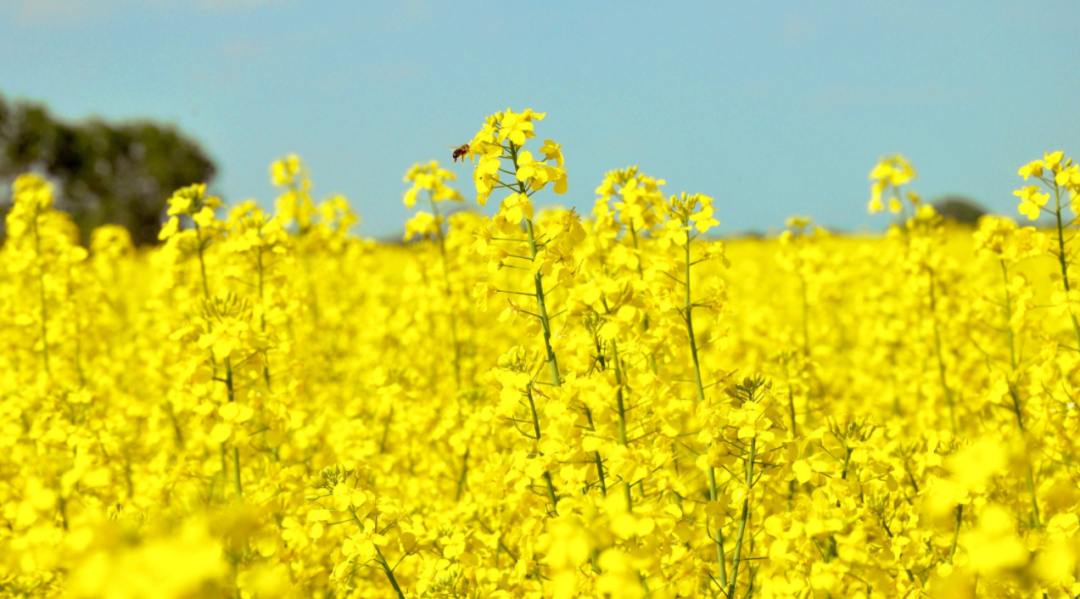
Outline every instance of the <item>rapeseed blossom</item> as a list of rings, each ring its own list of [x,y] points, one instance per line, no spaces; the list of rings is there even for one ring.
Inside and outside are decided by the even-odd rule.
[[[879,239],[832,235],[807,216],[792,216],[777,239],[718,241],[725,198],[665,190],[668,183],[631,166],[605,174],[590,213],[551,207],[542,191],[564,193],[574,154],[539,136],[544,113],[506,111],[485,118],[469,149],[478,204],[494,199],[485,216],[460,209],[454,169],[421,162],[406,171],[403,202],[417,213],[405,225],[406,244],[378,244],[349,234],[357,218],[342,195],[315,202],[310,171],[295,154],[274,162],[269,176],[282,189],[274,212],[250,200],[227,207],[199,182],[175,191],[157,248],[133,248],[127,231],[111,226],[92,231],[89,251],[41,176],[17,177],[2,250],[0,388],[0,594],[10,597],[497,597],[1071,597],[1080,594],[1076,471],[1080,349],[1074,217],[1080,169],[1059,151],[1022,166],[1021,214],[1053,217],[1045,231],[986,216],[974,231],[946,221],[910,187],[916,169],[899,154],[884,158],[871,172],[871,208],[903,215]]]

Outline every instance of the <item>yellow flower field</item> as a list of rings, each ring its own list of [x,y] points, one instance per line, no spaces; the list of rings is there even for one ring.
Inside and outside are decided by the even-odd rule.
[[[574,180],[558,143],[536,137],[543,113],[506,111],[487,118],[466,153],[478,201],[500,205],[491,219],[464,209],[451,166],[420,163],[406,174],[404,202],[418,212],[404,227],[410,245],[381,245],[346,233],[356,219],[343,197],[314,202],[307,168],[293,155],[272,164],[270,177],[282,190],[273,216],[251,202],[225,208],[199,184],[176,191],[158,248],[135,249],[121,227],[98,228],[85,250],[68,216],[53,209],[49,184],[30,174],[15,181],[0,281],[0,503],[0,595],[7,597],[640,598],[1078,597],[1080,337],[1076,231],[1080,168],[1057,152],[1022,167],[1017,180],[1021,215],[1049,215],[1058,226],[1040,231],[988,216],[975,231],[947,223],[909,189],[916,171],[901,155],[886,157],[870,172],[870,210],[897,214],[888,234],[871,238],[837,237],[796,216],[778,239],[714,241],[724,204],[701,194],[671,192],[665,182],[629,167],[594,183]],[[553,208],[568,189],[580,197],[595,185],[597,201],[589,215]]]

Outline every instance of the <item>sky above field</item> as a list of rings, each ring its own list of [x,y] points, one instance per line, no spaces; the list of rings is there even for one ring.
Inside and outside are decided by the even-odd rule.
[[[929,199],[952,193],[971,195],[992,210],[1016,216],[1017,167],[1049,150],[1080,151],[1080,7],[1073,1],[963,2],[942,1],[764,2],[649,2],[589,3],[555,0],[539,3],[413,0],[400,2],[224,0],[0,0],[0,93],[47,103],[60,117],[148,118],[172,122],[199,140],[223,169],[215,187],[229,202],[254,197],[270,206],[275,194],[266,169],[273,158],[298,152],[311,167],[317,197],[343,192],[364,219],[361,235],[398,237],[409,214],[401,202],[403,173],[416,161],[450,162],[450,148],[470,140],[488,114],[510,107],[548,112],[535,140],[552,139],[563,145],[571,185],[568,195],[538,194],[538,204],[561,202],[588,214],[605,171],[632,165],[667,181],[667,192],[691,191],[713,196],[723,231],[768,230],[796,213],[839,228],[882,227],[888,217],[867,215],[868,173],[880,155],[902,152],[913,162],[920,176],[913,186]],[[459,188],[474,198],[470,167],[458,165]]]

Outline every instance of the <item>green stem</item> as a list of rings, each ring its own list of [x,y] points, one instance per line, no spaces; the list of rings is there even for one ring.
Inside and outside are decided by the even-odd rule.
[[[533,277],[539,318],[542,328],[547,360],[553,385],[557,387],[561,386],[561,377],[555,354],[551,345],[551,328],[542,281],[543,275],[538,270]],[[538,252],[534,233],[532,220],[526,217],[525,222],[530,258],[534,263]],[[557,497],[550,472],[545,472],[544,476],[553,512],[557,515]],[[535,405],[531,391],[527,393],[532,414],[535,434],[535,440],[538,446],[541,434]],[[511,142],[509,146],[510,156],[516,173],[518,169],[517,154],[518,147]],[[518,181],[519,194],[528,195],[524,182]]]
[[[561,386],[561,377],[555,354],[551,345],[551,330],[542,283],[542,274],[538,272],[534,275],[534,282],[539,314],[541,322],[546,353],[553,385],[557,387]],[[526,219],[526,226],[530,256],[534,261],[537,253],[533,230],[533,225],[531,219]]]
[[[1014,346],[1014,335],[1011,323],[1012,318],[1011,301],[1008,278],[1008,272],[1005,260],[1000,260],[1005,283],[1006,313],[1007,320],[1006,324],[1007,338],[1009,346],[1011,371],[1015,376],[1016,368],[1016,362]],[[1009,381],[1009,393],[1013,402],[1014,412],[1019,430],[1026,444],[1026,430],[1023,419],[1023,414],[1017,391],[1012,381]],[[1036,489],[1033,477],[1033,469],[1029,459],[1027,466],[1027,484],[1032,497],[1032,504],[1034,520],[1037,527],[1041,529],[1041,520],[1036,495]]]
[[[209,299],[210,295],[208,290],[208,286],[206,270],[204,258],[204,250],[201,232],[201,228],[196,221],[195,227],[197,242],[198,258],[199,258],[202,286],[204,298]]]
[[[596,465],[603,498],[607,496],[606,481],[603,466],[603,462],[599,450],[594,453],[594,458]]]
[[[261,331],[265,336],[266,330],[266,318],[265,314],[266,308],[265,303],[264,284],[263,248],[260,244],[257,248],[258,282],[258,289],[261,309],[260,320],[260,327]],[[263,373],[264,381],[268,389],[270,389],[270,378],[268,366],[268,355],[264,351],[264,359],[266,362],[263,366]]]
[[[788,389],[789,411],[792,439],[797,438],[796,417],[796,412],[795,408],[793,391],[789,382]]]
[[[949,408],[951,427],[954,436],[957,432],[957,428],[953,395],[947,383],[946,372],[942,354],[941,343],[936,308],[935,279],[932,269],[927,271],[930,278],[930,307],[933,326],[935,350],[938,366],[940,382]]]
[[[602,494],[605,498],[607,494],[606,480],[603,468],[603,461],[599,451],[594,451],[594,459],[597,469],[599,482],[601,487]],[[587,406],[583,406],[588,423],[589,430],[595,430],[591,412]],[[597,348],[598,354],[602,359],[602,354],[597,341]],[[583,494],[587,492],[587,487],[582,492]]]
[[[621,365],[618,350],[617,342],[613,340],[612,345],[617,389],[616,394],[619,423],[619,439],[620,443],[624,448],[627,447],[626,420],[622,381]],[[632,511],[633,504],[630,486],[630,482],[624,480],[623,485],[625,498],[627,503],[627,509]]]
[[[958,538],[962,520],[963,508],[963,504],[958,504],[956,510],[956,514],[954,534],[952,540],[950,552],[947,561],[949,564],[953,564],[953,559],[956,551]]]
[[[462,460],[462,467],[461,474],[457,483],[457,487],[455,495],[455,502],[459,501],[462,493],[465,486],[468,469],[468,461],[470,448],[467,447]]]
[[[536,452],[539,456],[539,451],[538,447],[541,436],[541,430],[539,425],[538,416],[532,394],[531,390],[528,390],[526,394],[529,402],[534,429],[534,440],[537,446]],[[544,476],[549,497],[552,505],[552,509],[555,514],[558,514],[557,509],[557,496],[555,492],[552,479],[549,472],[545,472]]]
[[[749,516],[749,495],[752,488],[753,480],[753,470],[756,451],[756,438],[752,438],[749,451],[749,458],[747,462],[746,475],[747,496],[744,500],[740,520],[733,557],[732,572],[729,582],[727,595],[730,599],[734,596],[741,560],[741,553],[745,536],[745,532]]]
[[[377,546],[373,544],[376,552],[378,563],[382,568],[388,580],[400,599],[405,599],[404,594],[399,585],[393,572],[385,558]],[[354,508],[350,507],[349,510],[355,523],[361,531],[364,531],[363,526],[356,514]]]
[[[1055,184],[1054,186],[1055,196],[1055,213],[1058,236],[1058,244],[1059,248],[1058,257],[1062,275],[1063,282],[1067,298],[1071,289],[1067,269],[1067,262],[1065,253],[1064,228],[1061,213],[1061,188]],[[1080,347],[1080,326],[1075,315],[1070,308],[1069,313],[1071,321],[1078,347]]]
[[[378,560],[394,590],[398,595],[399,599],[405,599],[404,594],[400,587],[392,570],[389,566],[386,560],[378,546],[375,546],[376,553],[378,557]]]
[[[700,402],[705,400],[698,354],[692,319],[691,278],[690,243],[690,233],[686,230],[684,283],[685,287],[684,313],[687,326],[689,340],[691,347],[691,351],[694,368],[696,386],[698,395],[697,399]]]
[[[684,273],[685,279],[684,310],[687,332],[691,348],[691,353],[697,391],[697,401],[703,402],[705,398],[697,347],[692,318],[691,279],[690,241],[690,234],[688,230],[686,233]],[[719,526],[714,532],[713,538],[716,548],[720,582],[721,586],[727,585],[726,570],[726,560],[723,545],[723,532]],[[714,467],[710,466],[707,471],[710,487],[710,500],[717,501],[717,490]]]
[[[185,446],[183,435],[173,407],[170,402],[167,401],[163,404],[172,424],[176,442],[179,448],[183,449]]]
[[[550,472],[545,471],[543,475],[546,483],[546,488],[548,492],[548,498],[552,505],[552,511],[557,517],[558,515],[557,506],[558,498],[554,488],[552,477]]]
[[[380,443],[379,452],[381,454],[385,452],[386,444],[387,441],[394,410],[394,406],[391,405],[384,423],[384,429]]]
[[[555,354],[552,348],[550,340],[551,336],[551,329],[542,282],[543,275],[538,270],[534,275],[535,296],[538,304],[538,314],[540,318],[542,328],[546,354],[553,385],[557,387],[561,386],[561,377]],[[531,219],[525,219],[528,246],[531,260],[535,263],[535,259],[538,253]],[[509,149],[516,173],[518,169],[517,162],[517,147],[512,142]],[[520,194],[527,195],[527,190],[523,182],[518,182],[518,189]]]
[[[1014,334],[1011,323],[1012,318],[1011,301],[1011,295],[1009,287],[1008,270],[1004,259],[1000,260],[1005,286],[1005,296],[1006,300],[1005,304],[1007,321],[1006,322],[1007,339],[1009,347],[1011,369],[1015,374],[1016,365]]]
[[[1026,465],[1027,485],[1032,497],[1032,505],[1034,521],[1037,527],[1041,529],[1041,519],[1036,496],[1036,487],[1033,476],[1033,467],[1029,459]],[[1017,392],[1010,381],[1009,386],[1009,393],[1013,401],[1014,411],[1017,421],[1018,426],[1025,443],[1027,443],[1026,433],[1026,429],[1023,422],[1022,411]]]
[[[234,599],[241,599],[242,596],[240,587],[237,581],[239,572],[238,563],[238,558],[231,560],[230,566],[233,583],[233,595]]]
[[[644,275],[641,257],[639,251],[638,237],[632,223],[629,227],[635,252],[638,252],[637,271],[640,279],[644,282]],[[651,370],[655,375],[658,371],[655,354],[650,350],[648,358]],[[648,332],[650,328],[650,322],[647,312],[642,319],[642,332]]]
[[[443,276],[446,289],[447,302],[451,301],[453,297],[451,285],[444,233],[439,222],[440,216],[436,202],[429,191],[428,196],[436,223],[436,233],[441,257]],[[454,351],[454,370],[457,389],[461,389],[460,349],[455,310],[448,310],[451,328],[451,332]]]
[[[243,498],[241,478],[241,471],[239,453],[237,445],[233,443],[233,462],[234,488],[238,503],[243,504]],[[226,368],[226,384],[228,392],[228,400],[231,404],[235,400],[234,396],[233,375],[230,358],[226,358],[225,364]]]
[[[721,587],[727,586],[726,569],[726,559],[723,547],[724,543],[722,527],[718,526],[713,533],[713,538],[716,549],[719,575],[719,582]],[[710,500],[716,503],[718,494],[714,468],[709,467],[708,474]]]
[[[201,282],[204,300],[209,300],[210,297],[204,257],[204,246],[201,234],[201,228],[197,221],[194,224],[196,233],[197,243],[197,249],[200,267]],[[221,443],[222,472],[222,478],[227,478],[226,455],[225,443]],[[231,381],[231,368],[228,373],[227,382],[227,387],[229,394],[229,401],[233,401],[233,391]],[[235,474],[235,484],[237,489],[239,489],[239,476],[237,467]],[[210,486],[210,495],[213,496],[215,481],[212,480]],[[216,377],[216,363],[212,355],[211,360]],[[238,491],[238,498],[242,497]],[[238,456],[236,462],[238,465]]]
[[[223,481],[227,481],[228,477],[228,464],[226,443],[222,442],[220,445],[221,477]],[[211,480],[209,495],[213,498],[216,484],[216,477]],[[224,501],[226,492],[222,489],[223,501]]]

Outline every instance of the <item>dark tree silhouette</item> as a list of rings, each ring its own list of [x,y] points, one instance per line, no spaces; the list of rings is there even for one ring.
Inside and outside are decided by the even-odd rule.
[[[933,201],[932,204],[936,211],[944,217],[960,223],[975,226],[980,218],[988,212],[980,203],[973,199],[962,195],[948,195]]]
[[[45,176],[57,186],[57,207],[69,212],[79,226],[85,244],[93,228],[108,223],[124,225],[136,244],[155,244],[171,192],[177,188],[197,182],[210,182],[218,171],[216,166],[197,143],[172,126],[146,121],[110,123],[95,118],[74,124],[58,120],[42,104],[20,101],[9,104],[0,95],[0,181],[7,189],[18,174],[34,171]]]

